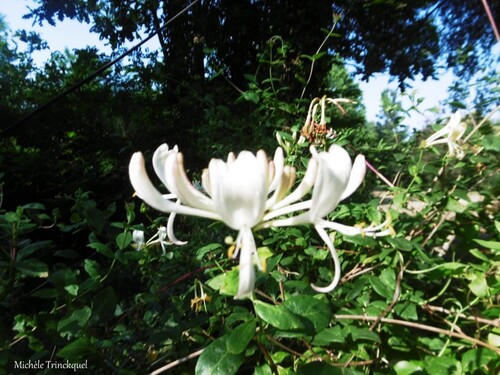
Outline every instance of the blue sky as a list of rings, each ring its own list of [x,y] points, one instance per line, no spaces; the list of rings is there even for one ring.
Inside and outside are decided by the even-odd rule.
[[[43,39],[47,41],[51,51],[37,52],[34,56],[35,61],[42,62],[46,60],[52,51],[63,51],[64,49],[83,48],[87,46],[97,46],[101,51],[109,53],[111,49],[99,40],[98,35],[89,31],[90,25],[77,23],[77,21],[67,20],[63,22],[57,22],[55,26],[45,24],[41,27],[37,24],[32,26],[32,20],[25,20],[21,17],[28,12],[28,6],[34,7],[32,0],[2,0],[0,4],[0,14],[4,15],[11,30],[24,29],[40,33]],[[423,81],[419,79],[409,82],[413,90],[417,90],[415,96],[425,98],[420,107],[423,111],[432,108],[439,108],[440,101],[444,100],[447,96],[447,89],[453,80],[453,74],[444,70],[438,75],[439,79]],[[385,74],[376,74],[366,82],[357,80],[363,92],[364,102],[368,120],[376,121],[376,116],[380,111],[380,94],[385,88],[397,89],[397,81],[390,82],[390,77]],[[433,119],[434,115],[428,111],[426,117],[413,112],[410,118],[405,119],[405,124],[416,128],[420,128]],[[158,48],[155,37],[144,46],[153,49]],[[409,105],[409,101],[402,100],[404,105]]]

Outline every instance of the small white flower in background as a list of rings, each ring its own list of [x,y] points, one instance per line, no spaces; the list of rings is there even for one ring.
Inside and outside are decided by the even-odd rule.
[[[157,233],[147,241],[145,245],[148,246],[159,243],[162,249],[163,255],[166,255],[166,246],[171,244],[166,239],[168,235],[167,232],[167,228],[161,225],[158,229]]]
[[[140,230],[133,230],[132,235],[132,239],[135,244],[136,244],[138,252],[140,250],[141,250],[144,244],[145,240],[144,231]]]
[[[311,286],[317,291],[328,292],[334,289],[340,278],[340,264],[333,244],[325,229],[332,229],[348,235],[363,234],[369,236],[380,236],[392,233],[388,223],[362,229],[328,221],[323,219],[337,207],[338,203],[352,194],[362,182],[365,172],[364,156],[358,155],[353,165],[348,154],[341,146],[332,145],[328,152],[318,152],[311,146],[312,157],[309,161],[304,177],[295,189],[291,191],[296,176],[295,168],[284,164],[283,148],[277,148],[273,160],[269,160],[263,150],[254,154],[248,151],[242,151],[237,156],[231,152],[226,160],[212,159],[202,174],[202,185],[204,193],[194,187],[187,177],[184,167],[183,156],[176,147],[169,149],[166,143],[157,149],[153,157],[153,164],[156,173],[171,194],[162,195],[153,185],[146,172],[144,158],[140,152],[133,155],[129,167],[130,179],[138,197],[157,210],[170,213],[169,222],[163,233],[175,244],[183,244],[174,236],[173,223],[176,214],[197,216],[224,222],[229,227],[238,231],[233,257],[239,257],[240,272],[237,299],[251,297],[255,284],[254,262],[263,271],[264,266],[258,257],[253,232],[265,228],[309,224],[313,225],[330,250],[335,264],[335,276],[331,284],[325,287]],[[300,200],[313,189],[311,199]],[[298,214],[291,217],[284,217],[291,214]]]
[[[423,143],[423,147],[429,147],[438,144],[446,143],[448,145],[449,151],[450,156],[456,156],[460,158],[464,155],[463,151],[458,144],[458,142],[465,132],[467,127],[466,123],[461,121],[461,115],[459,111],[456,111],[451,117],[447,125],[426,139]]]

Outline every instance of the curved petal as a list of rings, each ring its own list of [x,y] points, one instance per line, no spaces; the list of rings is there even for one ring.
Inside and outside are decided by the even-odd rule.
[[[467,124],[464,122],[460,122],[454,126],[450,132],[449,137],[450,140],[454,142],[458,141],[462,136],[465,132],[467,128]]]
[[[249,298],[252,294],[254,290],[256,277],[255,270],[252,259],[253,259],[253,254],[256,253],[256,247],[252,232],[249,228],[243,228],[240,232],[241,245],[239,267],[239,276],[238,291],[234,299],[242,299]]]
[[[345,199],[354,193],[361,184],[365,176],[366,170],[366,164],[364,155],[358,155],[355,160],[353,165],[347,186],[342,195],[340,201]]]
[[[277,189],[280,184],[282,176],[284,169],[284,155],[282,147],[278,147],[275,152],[274,159],[273,158],[274,170],[274,176],[271,183],[270,184],[269,188],[269,192],[271,192]]]
[[[193,207],[209,211],[214,211],[214,207],[211,199],[196,189],[188,179],[184,167],[183,157],[182,153],[174,153],[167,156],[164,166],[167,188],[179,198],[183,204]]]
[[[133,155],[129,164],[129,177],[132,185],[136,192],[137,196],[143,200],[149,205],[159,211],[168,213],[173,212],[188,215],[204,217],[216,220],[220,220],[220,216],[215,213],[176,204],[169,200],[165,199],[162,195],[154,186],[148,176],[145,167],[145,162],[142,153],[138,152]]]
[[[270,198],[266,201],[266,210],[272,207],[277,202],[283,199],[287,192],[290,190],[294,183],[296,177],[295,168],[290,166],[285,166],[283,169],[281,178],[279,184]]]
[[[319,166],[317,175],[312,194],[312,205],[309,212],[311,220],[313,223],[327,215],[336,208],[348,184],[351,173],[351,160],[347,152],[341,147],[337,145],[332,145],[328,152],[322,152],[318,154],[316,158]]]
[[[169,217],[167,223],[167,235],[169,239],[173,244],[178,245],[183,245],[187,244],[187,241],[181,241],[176,238],[174,231],[174,223],[176,215],[175,211],[169,215]],[[179,203],[179,201],[176,202]]]
[[[152,158],[153,166],[155,172],[161,181],[166,187],[167,185],[165,173],[165,159],[171,154],[179,151],[176,145],[173,149],[169,149],[168,145],[166,143],[159,146],[154,153]]]
[[[328,293],[334,290],[338,284],[340,280],[341,270],[340,266],[340,262],[334,246],[329,236],[324,229],[320,226],[316,224],[315,228],[320,236],[323,240],[329,249],[333,259],[334,263],[334,277],[331,283],[327,286],[323,287],[319,287],[313,284],[310,285],[315,291],[323,293]]]
[[[310,159],[308,163],[306,171],[299,186],[290,194],[272,206],[272,210],[276,210],[283,207],[287,206],[299,200],[303,197],[310,191],[313,186],[316,179],[318,168],[318,164],[316,160]]]

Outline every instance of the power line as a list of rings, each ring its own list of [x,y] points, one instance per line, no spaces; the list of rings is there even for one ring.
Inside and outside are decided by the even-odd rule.
[[[106,70],[140,47],[166,28],[171,23],[197,3],[200,0],[193,0],[192,2],[167,21],[163,26],[159,28],[153,33],[139,43],[109,62],[105,64],[83,79],[75,83],[65,90],[23,117],[14,123],[2,130],[3,135],[11,129],[22,124],[52,105],[63,97],[74,91],[78,88],[89,82]]]

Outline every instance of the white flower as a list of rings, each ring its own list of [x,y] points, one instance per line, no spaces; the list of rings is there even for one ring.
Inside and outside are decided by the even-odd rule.
[[[168,232],[166,227],[162,226],[161,225],[158,229],[157,233],[146,242],[146,246],[148,246],[159,243],[162,249],[163,255],[167,254],[166,253],[166,246],[171,244],[167,241],[166,240]]]
[[[426,139],[423,143],[423,147],[429,147],[438,144],[446,143],[448,146],[450,155],[459,157],[463,156],[463,152],[457,143],[466,131],[467,126],[465,122],[461,122],[461,116],[459,111],[456,111],[451,117],[447,125]]]
[[[137,245],[137,249],[138,251],[142,249],[142,247],[144,244],[145,240],[144,231],[140,230],[133,230],[132,235],[133,242]]]
[[[365,171],[364,156],[357,156],[353,166],[347,152],[340,146],[332,146],[328,152],[317,152],[315,148],[311,148],[312,157],[302,180],[295,190],[290,192],[295,180],[295,169],[284,164],[283,150],[278,147],[272,161],[268,160],[265,152],[260,151],[255,154],[248,151],[242,151],[236,156],[231,152],[226,160],[212,159],[202,175],[202,186],[206,194],[196,189],[186,176],[183,163],[183,157],[176,147],[170,150],[166,144],[158,148],[153,158],[154,170],[171,194],[162,195],[153,185],[146,173],[144,159],[141,153],[136,153],[132,156],[129,167],[130,180],[138,196],[155,209],[164,212],[171,213],[166,231],[168,238],[175,243],[181,243],[175,237],[173,231],[173,219],[175,214],[198,216],[224,222],[229,227],[238,231],[234,257],[240,256],[240,273],[238,291],[235,298],[246,298],[252,294],[255,283],[254,262],[262,271],[263,267],[257,255],[253,231],[273,226],[284,226],[306,224],[312,224],[329,247],[335,262],[335,279],[327,288],[312,287],[325,293],[334,289],[340,276],[340,266],[334,247],[324,228],[329,228],[351,235],[355,234],[378,235],[377,231],[383,227],[371,227],[363,230],[324,220],[325,216],[335,209],[340,201],[352,194],[362,182]],[[311,199],[298,202],[314,187]],[[297,216],[279,218],[296,212],[300,212]]]

